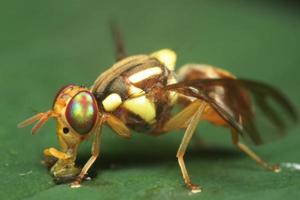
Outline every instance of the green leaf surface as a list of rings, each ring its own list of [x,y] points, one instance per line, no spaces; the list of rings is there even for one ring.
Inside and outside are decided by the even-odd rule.
[[[212,199],[216,200],[237,199],[300,199],[300,171],[285,167],[277,174],[263,170],[250,159],[231,145],[229,131],[205,123],[199,126],[198,135],[206,141],[204,147],[192,141],[185,159],[193,182],[200,184],[203,189],[202,193],[194,194],[189,193],[184,186],[175,155],[183,132],[174,132],[155,138],[142,134],[135,134],[131,140],[125,140],[113,134],[111,130],[105,128],[101,146],[101,155],[90,172],[91,181],[85,181],[80,189],[73,189],[66,185],[55,185],[48,171],[41,163],[43,149],[53,146],[58,148],[53,121],[49,122],[35,137],[31,136],[29,129],[17,129],[17,123],[39,111],[45,111],[51,107],[56,91],[65,84],[74,83],[90,86],[98,75],[114,63],[114,50],[109,28],[110,21],[116,21],[121,25],[129,54],[149,53],[164,48],[171,48],[178,52],[178,67],[186,63],[208,63],[228,70],[240,77],[264,81],[281,89],[294,101],[298,110],[300,99],[299,87],[300,59],[300,20],[299,5],[293,1],[241,1],[235,0],[211,1],[207,0],[167,1],[88,1],[76,0],[72,1],[60,0],[46,1],[30,0],[26,1],[2,1],[0,8],[0,87],[1,91],[0,158],[0,199],[81,199]],[[300,163],[300,130],[298,125],[284,139],[259,147],[252,147],[260,156],[273,163]],[[81,147],[78,161],[82,166],[89,157],[91,144],[87,142]]]

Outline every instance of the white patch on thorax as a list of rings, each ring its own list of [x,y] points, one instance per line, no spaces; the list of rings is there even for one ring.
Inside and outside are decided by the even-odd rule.
[[[159,67],[151,67],[153,68],[149,68],[138,72],[128,77],[129,81],[132,83],[136,83],[146,79],[152,76],[153,76],[157,75],[162,74],[162,69]]]

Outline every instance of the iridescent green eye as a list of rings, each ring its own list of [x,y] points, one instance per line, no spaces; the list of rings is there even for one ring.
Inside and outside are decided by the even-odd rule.
[[[97,106],[95,102],[91,93],[87,91],[82,91],[77,94],[72,98],[68,104],[66,111],[66,118],[71,127],[78,133],[81,134],[86,134],[90,132],[94,126],[97,118],[97,112],[98,114]]]

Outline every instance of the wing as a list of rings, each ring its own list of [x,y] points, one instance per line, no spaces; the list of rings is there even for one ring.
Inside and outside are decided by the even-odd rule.
[[[174,90],[185,95],[195,97],[203,100],[209,103],[212,108],[234,129],[246,138],[250,139],[254,144],[258,145],[278,136],[285,135],[288,129],[294,124],[298,122],[298,114],[295,108],[281,92],[273,87],[266,84],[254,81],[242,79],[233,79],[226,78],[222,79],[207,79],[187,81],[169,85],[164,88],[167,90]]]

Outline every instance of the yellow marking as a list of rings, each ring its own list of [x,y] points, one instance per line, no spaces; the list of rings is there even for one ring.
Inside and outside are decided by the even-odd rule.
[[[170,105],[173,105],[177,103],[178,97],[178,93],[174,91],[170,91],[169,95],[170,101]]]
[[[177,58],[177,56],[175,52],[169,49],[164,49],[157,51],[151,54],[151,56],[156,58],[168,68],[169,70],[174,71]]]
[[[103,106],[106,111],[113,111],[122,103],[122,99],[121,98],[118,94],[114,93],[111,94],[105,98],[102,102]]]
[[[173,105],[177,102],[178,97],[178,93],[174,91],[170,91],[169,94],[170,104]],[[168,80],[167,84],[170,85],[168,84],[173,84],[177,83],[177,81],[174,76],[171,76]]]
[[[130,97],[137,97],[145,94],[145,92],[141,89],[137,87],[133,86],[135,85],[130,85],[129,88],[128,93]]]
[[[138,72],[132,75],[128,78],[130,82],[135,83],[139,82],[148,78],[152,76],[158,75],[162,73],[162,69],[159,67],[151,67],[153,68],[149,68]]]
[[[142,96],[126,100],[123,105],[126,109],[141,117],[142,119],[151,124],[155,122],[156,111],[155,108],[155,104],[151,101],[144,95]]]

